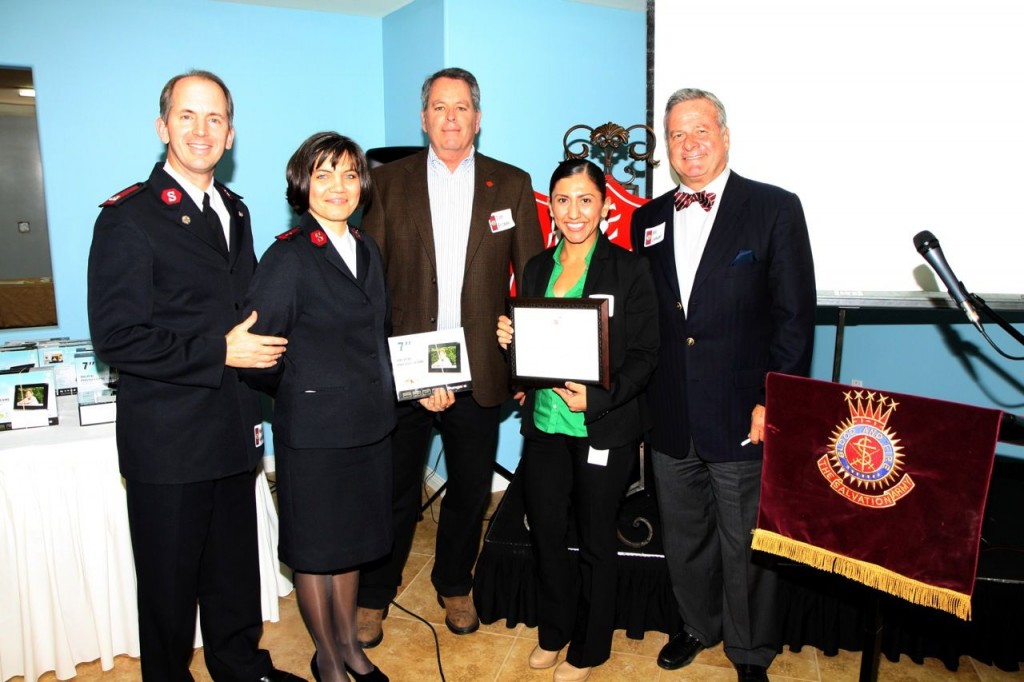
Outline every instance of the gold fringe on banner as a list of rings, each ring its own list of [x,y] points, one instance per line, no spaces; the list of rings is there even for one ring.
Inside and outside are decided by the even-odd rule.
[[[879,590],[919,605],[939,609],[967,621],[971,620],[971,595],[944,588],[927,585],[871,563],[850,558],[767,530],[754,529],[752,549],[785,557],[821,570],[838,574]]]

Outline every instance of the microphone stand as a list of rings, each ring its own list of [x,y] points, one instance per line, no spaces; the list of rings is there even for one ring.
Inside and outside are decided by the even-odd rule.
[[[995,322],[1008,334],[1020,344],[1024,346],[1024,335],[1019,332],[1003,318],[996,313],[981,297],[975,294],[965,292],[965,301],[962,306],[977,330],[995,351],[1002,356],[1011,360],[1024,360],[1024,356],[1014,356],[1007,353],[997,346],[984,329],[976,310],[981,310],[989,319]]]
[[[978,310],[983,311],[988,318],[996,323],[1019,343],[1024,346],[1024,335],[991,308],[987,304],[980,296],[972,293],[967,293],[968,297]]]

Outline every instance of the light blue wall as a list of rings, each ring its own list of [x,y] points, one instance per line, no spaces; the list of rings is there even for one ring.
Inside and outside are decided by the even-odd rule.
[[[418,0],[384,18],[383,29],[387,145],[426,145],[419,118],[419,91],[424,78],[440,68],[456,66],[471,70],[480,82],[483,117],[477,144],[481,152],[524,168],[533,178],[535,188],[546,192],[547,180],[556,163],[562,158],[562,139],[567,129],[579,122],[595,127],[611,120],[626,126],[645,122],[646,72],[646,19],[643,12],[626,11],[559,0],[524,0],[481,3],[473,0]]]
[[[444,58],[444,0],[417,0],[383,18],[383,50],[386,133],[386,145],[391,146],[419,146],[427,143],[420,124],[420,92],[423,81],[429,75],[446,66]]]
[[[482,152],[524,168],[533,178],[535,188],[546,193],[550,174],[562,157],[562,139],[567,129],[580,122],[594,127],[612,121],[626,126],[646,121],[646,14],[558,0],[518,0],[514,2],[480,2],[476,0],[446,0],[446,65],[466,67],[476,75],[482,88],[482,118],[479,148]]]
[[[1024,366],[1019,362],[1000,357],[957,310],[939,314],[928,312],[863,311],[850,313],[852,322],[845,327],[840,382],[847,383],[858,380],[868,387],[999,409],[1015,414],[1024,413]],[[830,380],[835,334],[835,326],[820,326],[816,342],[814,377]],[[1002,349],[1012,355],[1024,355],[1024,349],[994,324],[985,324],[987,332]],[[997,454],[1024,459],[1024,448],[1001,443],[997,447]],[[1021,313],[1004,313],[1020,329]]]
[[[154,130],[160,89],[171,75],[193,68],[205,68],[219,74],[232,90],[236,105],[236,146],[222,161],[217,175],[243,195],[251,210],[258,254],[293,221],[284,198],[286,160],[304,138],[320,129],[338,129],[369,147],[384,142],[384,117],[381,21],[376,19],[201,0],[105,0],[86,3],[60,0],[4,1],[0,6],[0,64],[33,67],[37,93],[40,138],[59,324],[58,328],[0,332],[0,339],[62,335],[81,337],[89,334],[86,313],[86,261],[98,204],[117,191],[147,176],[164,151]]]

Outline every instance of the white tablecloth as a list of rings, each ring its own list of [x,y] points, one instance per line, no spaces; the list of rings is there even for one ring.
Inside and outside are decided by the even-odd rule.
[[[0,681],[20,675],[33,682],[46,671],[54,670],[59,680],[75,676],[75,664],[100,659],[103,670],[111,669],[116,654],[139,655],[135,576],[123,483],[119,473],[113,423],[79,428],[75,397],[61,398],[60,425],[0,433]],[[277,560],[278,521],[265,474],[260,473],[256,483],[263,620],[279,621],[278,598],[292,591],[289,573]]]

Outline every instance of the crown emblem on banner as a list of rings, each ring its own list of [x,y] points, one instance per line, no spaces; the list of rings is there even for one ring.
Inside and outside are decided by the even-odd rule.
[[[868,424],[884,430],[898,403],[882,394],[869,391],[851,391],[843,393],[852,418],[855,422]]]
[[[896,401],[879,392],[864,390],[844,391],[842,395],[851,416],[835,426],[829,445],[829,452],[818,460],[819,471],[834,491],[853,503],[870,508],[889,508],[913,489],[914,483],[910,477],[902,472],[904,455],[895,432],[888,427],[898,405]]]

